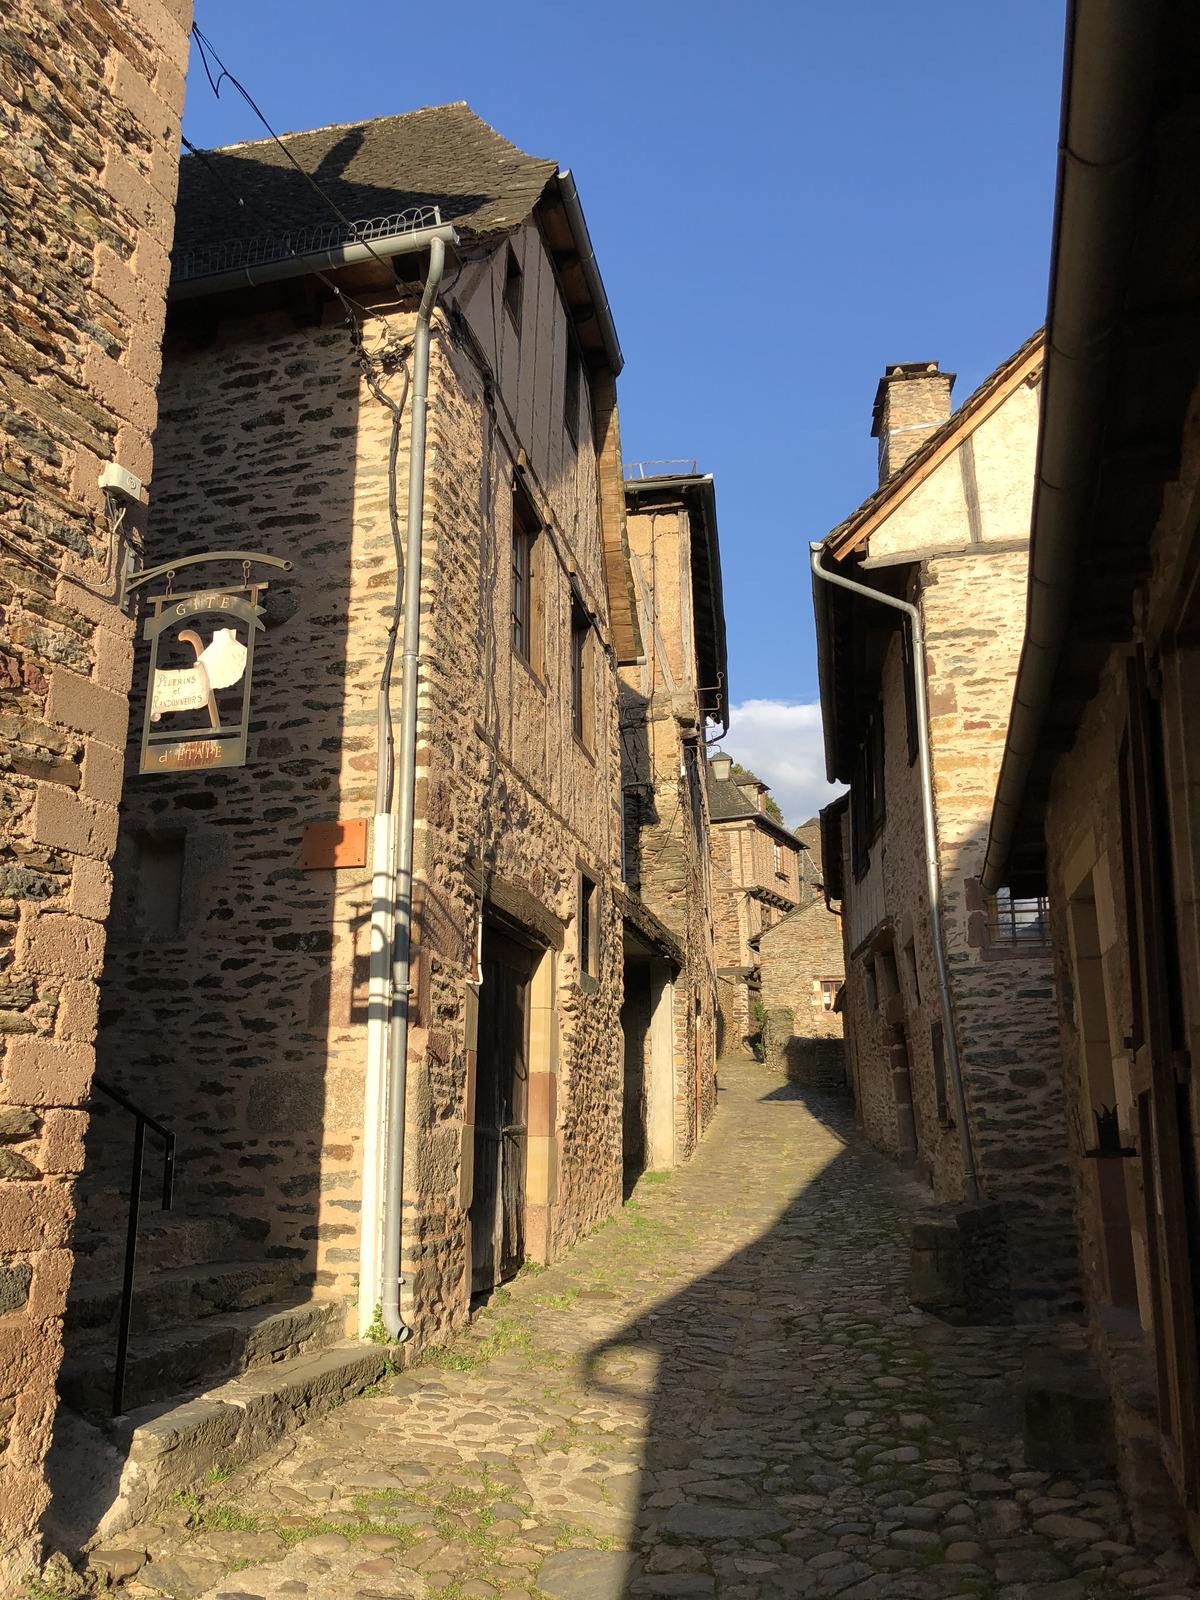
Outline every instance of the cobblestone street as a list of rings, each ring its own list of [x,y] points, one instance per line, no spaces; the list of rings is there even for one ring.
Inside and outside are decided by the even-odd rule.
[[[107,1563],[129,1592],[210,1598],[351,1595],[524,1600],[537,1589],[561,1600],[606,1600],[619,1594],[755,1600],[802,1596],[1087,1600],[1094,1596],[1196,1594],[1193,1564],[1175,1546],[1138,1544],[1111,1478],[1060,1480],[1024,1467],[1015,1394],[1029,1330],[954,1330],[906,1306],[907,1212],[927,1198],[855,1134],[847,1101],[806,1102],[764,1067],[738,1062],[724,1064],[717,1121],[688,1169],[644,1177],[624,1211],[548,1270],[524,1270],[453,1346],[301,1430],[278,1458],[211,1485],[199,1500],[174,1507],[173,1522],[112,1539]]]

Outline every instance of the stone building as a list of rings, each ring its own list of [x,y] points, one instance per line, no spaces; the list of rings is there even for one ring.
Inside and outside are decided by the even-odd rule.
[[[981,1198],[1001,1206],[1012,1284],[1001,1293],[1018,1321],[1042,1320],[1077,1307],[1079,1290],[1062,1118],[1063,1088],[1057,1045],[1055,987],[1042,904],[981,890],[984,847],[1020,648],[1043,339],[1033,336],[951,415],[951,377],[931,362],[889,366],[877,389],[872,432],[880,441],[880,488],[818,547],[825,568],[868,590],[851,592],[813,576],[827,773],[851,789],[823,813],[825,894],[841,911],[846,975],[842,999],[851,1082],[866,1132],[876,1145],[911,1167],[941,1204],[970,1198],[972,1164]],[[918,697],[907,621],[874,593],[913,604],[922,624],[940,905],[953,1039],[947,1039],[928,889]],[[958,1053],[968,1126],[961,1126],[953,1077]]]
[[[620,726],[625,853],[623,867],[626,897],[623,1027],[625,1046],[624,1142],[627,1187],[645,1167],[668,1168],[692,1153],[716,1106],[717,1012],[708,800],[703,775],[706,726],[715,722],[724,733],[728,720],[727,662],[714,482],[698,472],[646,474],[642,466],[627,468],[625,488],[630,565],[644,654],[621,668]],[[658,462],[655,467],[694,465]]]
[[[286,148],[351,224],[344,227],[270,141],[185,158],[182,171],[146,561],[226,550],[292,563],[287,576],[232,560],[174,585],[203,594],[192,622],[263,579],[244,765],[190,771],[186,739],[180,769],[142,774],[140,742],[131,742],[102,1003],[101,1055],[109,1077],[178,1138],[173,1214],[147,1217],[119,1437],[131,1460],[122,1495],[152,1499],[258,1447],[381,1368],[374,1345],[386,1317],[388,1173],[402,1181],[400,1315],[421,1348],[465,1322],[471,1302],[528,1261],[547,1261],[620,1202],[622,1187],[622,908],[618,666],[642,655],[627,544],[615,391],[621,355],[571,175],[517,150],[460,104],[288,136]],[[113,1374],[116,1259],[110,1240],[123,1217],[127,1130],[116,1114],[92,1117],[81,1196],[64,1391],[76,1408],[102,1413]],[[403,791],[401,652],[396,648],[396,783],[389,784],[382,678],[400,603],[399,526],[419,461],[425,462],[420,608],[411,978],[389,974],[392,911],[400,923],[403,831],[385,797]],[[388,1165],[384,1099],[398,1015],[408,1020],[400,1164]],[[413,445],[421,297],[431,316],[425,449]],[[207,1398],[181,1410],[148,1403],[203,1391]],[[187,650],[163,660],[182,682],[193,669]]]
[[[130,683],[132,624],[117,606],[117,564],[142,539],[144,494],[105,498],[97,484],[103,464],[117,462],[144,485],[149,480],[191,0],[107,0],[69,8],[11,0],[0,35],[0,189],[6,221],[0,331],[0,604],[0,725],[4,742],[0,828],[0,1445],[0,1592],[7,1593],[41,1560],[39,1521],[48,1500],[43,1464],[51,1431],[70,1265],[68,1234],[93,1062],[97,981],[102,960]]]
[[[766,813],[768,786],[747,770],[734,773],[732,757],[717,753],[707,761],[707,794],[712,833],[711,857],[714,888],[714,922],[719,1004],[719,1054],[749,1053],[756,1044],[760,1047],[763,1024],[758,937],[801,904],[802,846],[796,836]]]
[[[767,1060],[779,1065],[789,1065],[789,1057],[806,1058],[815,1053],[791,1044],[791,1040],[827,1039],[841,1041],[843,1032],[839,1003],[844,974],[840,917],[826,905],[823,890],[819,819],[815,817],[793,830],[802,847],[798,859],[800,905],[758,936],[756,943],[760,965],[761,1002],[765,1016]],[[836,1051],[824,1052],[839,1083],[845,1080]]]
[[[985,890],[1048,898],[1059,1002],[1057,1043],[1065,1079],[1065,1124],[1083,1264],[1089,1341],[1107,1381],[1123,1477],[1142,1525],[1174,1520],[1200,1551],[1200,1373],[1195,1306],[1200,1239],[1197,1146],[1200,1051],[1200,889],[1195,842],[1200,835],[1200,648],[1198,496],[1200,492],[1200,330],[1188,310],[1200,290],[1200,135],[1193,112],[1200,48],[1194,8],[1170,2],[1151,16],[1135,5],[1078,6],[1065,73],[1064,159],[1059,168],[1043,410],[1033,513],[1028,610],[1012,624],[1014,652],[1025,634],[984,869]]]

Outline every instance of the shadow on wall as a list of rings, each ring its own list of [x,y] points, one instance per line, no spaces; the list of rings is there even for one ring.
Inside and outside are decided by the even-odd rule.
[[[254,547],[296,564],[268,590],[254,666],[249,760],[243,769],[145,777],[136,774],[147,647],[138,645],[126,781],[101,996],[96,1072],[178,1137],[173,1210],[159,1210],[157,1142],[148,1139],[125,1407],[151,1425],[167,1397],[193,1395],[238,1372],[333,1343],[343,1335],[343,1286],[357,1262],[361,1064],[370,899],[369,869],[302,871],[301,838],[305,823],[370,814],[374,734],[344,686],[355,604],[364,642],[382,637],[392,580],[385,555],[354,553],[379,584],[351,597],[351,546],[358,520],[386,539],[386,481],[360,483],[358,379],[347,334],[279,311],[244,334],[223,331],[216,347],[179,339],[167,346],[146,564],[219,547]],[[75,1263],[65,1322],[60,1414],[49,1471],[61,1505],[80,1510],[81,1441],[89,1441],[100,1478],[123,1466],[131,1434],[123,1427],[102,1439],[80,1416],[99,1423],[110,1412],[135,1120],[97,1093],[92,1102],[71,1244]],[[193,569],[181,591],[241,581],[228,565]],[[226,451],[238,475],[219,476]]]

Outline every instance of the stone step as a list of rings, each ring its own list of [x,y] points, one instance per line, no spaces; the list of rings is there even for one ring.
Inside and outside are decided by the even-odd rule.
[[[189,1392],[194,1393],[238,1374],[323,1348],[343,1336],[345,1311],[340,1301],[307,1300],[258,1305],[254,1309],[221,1313],[160,1332],[139,1334],[130,1340],[125,1382],[126,1410]],[[64,1360],[59,1374],[59,1394],[86,1417],[106,1417],[111,1405],[116,1339],[102,1347],[74,1353]]]
[[[137,1263],[139,1274],[146,1271],[255,1257],[261,1247],[258,1237],[248,1236],[247,1230],[226,1218],[193,1216],[163,1211],[156,1206],[145,1206],[141,1212],[138,1231]],[[121,1202],[119,1221],[103,1230],[89,1226],[90,1220],[81,1212],[70,1243],[76,1260],[75,1276],[93,1283],[122,1278],[125,1257],[128,1202],[126,1195]]]
[[[139,1273],[135,1280],[130,1323],[132,1334],[149,1334],[175,1326],[194,1323],[223,1313],[241,1311],[294,1298],[296,1291],[294,1272],[288,1262],[261,1261],[216,1261]],[[93,1343],[116,1335],[121,1298],[121,1279],[112,1276],[101,1282],[74,1283],[68,1294],[64,1325],[70,1346],[77,1348],[80,1342]]]
[[[96,1426],[60,1403],[46,1472],[53,1494],[48,1520],[50,1534],[60,1548],[76,1552],[99,1536],[105,1539],[153,1516],[177,1493],[192,1493],[214,1469],[227,1472],[281,1445],[298,1426],[358,1393],[384,1375],[389,1363],[403,1365],[403,1350],[342,1339],[322,1349],[280,1359],[239,1376],[194,1399],[147,1406]],[[337,1304],[339,1333],[344,1309]]]

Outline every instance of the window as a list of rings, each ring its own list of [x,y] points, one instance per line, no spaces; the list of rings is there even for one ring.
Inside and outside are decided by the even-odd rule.
[[[578,963],[581,977],[597,978],[599,971],[599,950],[598,885],[581,871],[579,878],[578,943]]]
[[[913,1005],[918,1007],[921,1002],[921,995],[918,968],[916,962],[914,941],[910,940],[902,949],[902,960],[904,972]]]
[[[919,754],[919,722],[917,704],[915,674],[919,666],[914,658],[909,626],[902,628],[904,692],[908,757],[910,767],[917,761]]]
[[[860,749],[851,786],[851,836],[853,868],[856,879],[861,879],[868,869],[870,848],[878,834],[885,817],[884,774],[884,735],[881,709],[877,709],[868,728],[866,737]]]
[[[523,296],[523,274],[511,244],[507,245],[505,280],[503,292],[503,300],[514,326],[519,335],[521,329]]]
[[[567,352],[564,393],[564,419],[567,431],[573,443],[578,444],[582,365],[581,357],[573,341],[570,341]]]
[[[931,1028],[931,1042],[937,1119],[942,1126],[953,1126],[953,1121],[949,1106],[943,1032],[941,1022],[934,1022]]]
[[[875,1011],[878,1007],[879,998],[877,981],[874,963],[872,959],[864,959],[863,970],[868,1006],[871,1011]]]
[[[593,716],[591,626],[588,616],[578,601],[573,599],[571,618],[570,657],[570,674],[572,730],[576,738],[588,749],[592,748],[593,734]]]
[[[136,834],[136,893],[135,912],[137,929],[142,937],[152,939],[177,937],[180,925],[186,835],[181,832],[165,834]]]
[[[825,1011],[832,1011],[839,993],[842,987],[842,980],[838,978],[820,979],[822,1006]]]
[[[777,877],[786,879],[787,875],[784,866],[783,854],[781,845],[776,842],[772,845],[773,851],[773,859],[774,871]]]
[[[512,648],[536,671],[539,665],[536,635],[535,559],[534,554],[538,525],[527,497],[519,485],[515,483],[513,494],[512,537]]]
[[[988,898],[988,934],[990,943],[1013,945],[1033,944],[1044,945],[1050,943],[1048,898],[1044,896],[1026,897],[1014,897],[1008,888],[1002,888]]]

